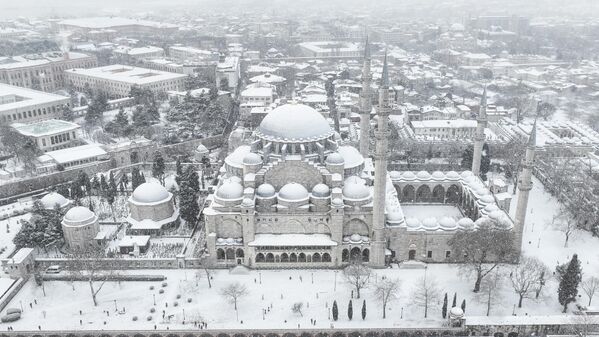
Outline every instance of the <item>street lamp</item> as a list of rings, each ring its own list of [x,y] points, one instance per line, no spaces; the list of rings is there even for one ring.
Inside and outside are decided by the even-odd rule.
[[[155,298],[155,294],[153,294],[153,304],[155,307],[156,303]]]

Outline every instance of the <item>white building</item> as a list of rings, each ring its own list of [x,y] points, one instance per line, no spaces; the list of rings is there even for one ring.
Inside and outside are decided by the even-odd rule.
[[[115,55],[120,57],[123,59],[132,61],[133,60],[138,60],[148,58],[158,58],[164,56],[164,49],[159,47],[151,46],[146,46],[144,47],[139,47],[135,48],[127,47],[122,47],[118,48],[113,51]]]
[[[226,80],[229,88],[236,88],[238,84],[240,76],[240,63],[238,57],[228,57],[224,58],[221,58],[218,63],[216,69],[216,85],[220,88],[222,81]]]
[[[46,120],[28,124],[14,124],[11,126],[21,134],[34,139],[39,149],[44,152],[59,150],[71,147],[78,143],[78,131],[80,128],[79,124],[61,120],[54,119],[50,120]]]
[[[417,138],[421,137],[439,139],[471,139],[474,137],[477,125],[477,121],[475,120],[453,119],[455,120],[435,120],[413,121],[411,123],[414,133]]]
[[[169,49],[169,57],[180,60],[205,60],[218,61],[219,55],[215,52],[191,47],[183,46],[170,46]]]
[[[0,122],[11,123],[25,123],[56,118],[61,115],[63,107],[70,105],[70,98],[35,90],[0,83]]]
[[[126,220],[130,225],[128,230],[128,234],[137,235],[159,235],[163,229],[178,224],[179,215],[179,211],[174,205],[173,194],[169,192],[161,185],[157,183],[143,183],[136,188],[128,199],[129,209],[130,213]]]
[[[363,50],[357,45],[349,42],[333,41],[315,41],[313,42],[304,42],[299,44],[303,56],[312,57],[325,57],[336,56],[357,57],[363,55]]]
[[[80,90],[84,89],[87,82],[92,90],[104,90],[109,96],[120,98],[128,96],[133,86],[138,86],[142,88],[147,88],[156,93],[183,89],[186,75],[117,64],[89,69],[73,69],[64,72],[68,79],[74,86]]]

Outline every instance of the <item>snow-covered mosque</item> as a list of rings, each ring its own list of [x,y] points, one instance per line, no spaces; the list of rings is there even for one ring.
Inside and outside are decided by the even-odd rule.
[[[215,267],[241,264],[254,268],[298,268],[341,267],[357,259],[374,267],[383,267],[391,261],[419,260],[425,262],[445,262],[452,258],[448,240],[457,230],[473,230],[486,219],[491,219],[498,228],[521,232],[521,226],[511,220],[504,210],[499,208],[494,197],[475,172],[387,172],[388,116],[390,112],[388,70],[385,58],[375,129],[376,149],[372,159],[368,158],[368,138],[370,123],[361,123],[361,151],[343,143],[324,117],[311,107],[295,103],[286,104],[273,109],[255,130],[250,144],[239,146],[226,157],[215,193],[208,196],[204,209],[205,227],[208,255]],[[361,115],[363,119],[370,119],[370,56],[367,48],[364,64]],[[479,121],[484,132],[484,115]],[[531,178],[524,171],[523,179]],[[523,182],[524,189],[531,184]]]

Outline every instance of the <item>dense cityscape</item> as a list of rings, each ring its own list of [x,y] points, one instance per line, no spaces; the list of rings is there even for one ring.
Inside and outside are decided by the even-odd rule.
[[[185,0],[136,2],[127,0],[39,2],[0,3],[0,336],[77,337],[300,337],[599,336],[599,179],[599,3],[590,0],[486,1],[315,1],[257,0],[239,1]]]

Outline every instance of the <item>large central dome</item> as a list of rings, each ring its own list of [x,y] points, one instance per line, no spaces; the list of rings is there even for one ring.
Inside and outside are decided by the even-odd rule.
[[[257,130],[257,136],[266,140],[284,142],[301,142],[319,140],[332,136],[334,132],[324,117],[314,109],[305,105],[292,103],[280,106],[272,110],[263,120]]]

